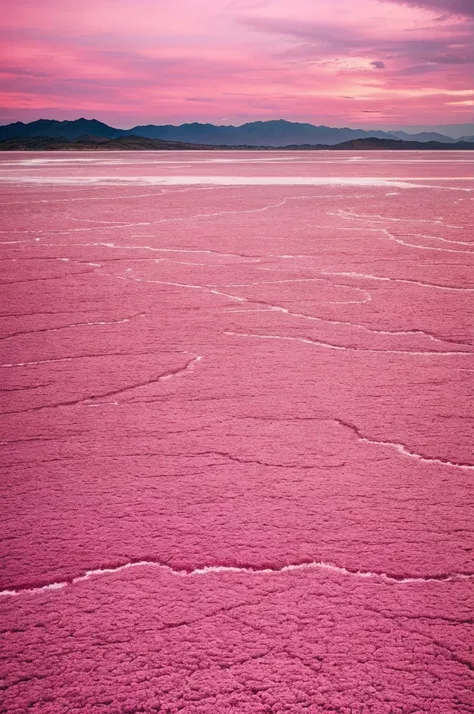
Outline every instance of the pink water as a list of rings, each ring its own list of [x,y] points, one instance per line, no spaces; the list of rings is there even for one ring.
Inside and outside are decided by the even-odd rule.
[[[0,372],[2,379],[2,556],[0,612],[4,634],[3,712],[15,714],[264,713],[448,714],[473,712],[473,478],[474,155],[468,152],[272,153],[173,153],[3,154],[0,159],[2,303]]]

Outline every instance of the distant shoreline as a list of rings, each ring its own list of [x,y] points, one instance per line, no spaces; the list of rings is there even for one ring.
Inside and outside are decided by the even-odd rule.
[[[0,141],[0,151],[12,152],[53,151],[63,152],[100,151],[222,151],[329,151],[375,151],[379,150],[400,151],[474,151],[474,142],[459,141],[454,143],[409,141],[393,139],[365,138],[354,139],[333,145],[321,144],[292,144],[284,146],[218,145],[198,144],[163,140],[131,135],[107,140],[102,137],[88,136],[72,140],[42,136],[36,137],[15,137]]]

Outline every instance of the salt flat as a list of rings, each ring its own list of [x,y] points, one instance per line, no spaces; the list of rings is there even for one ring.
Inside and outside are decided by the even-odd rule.
[[[473,475],[474,156],[466,152],[365,152],[13,153],[0,156],[2,301],[1,326],[2,427],[1,616],[4,633],[4,712],[15,714],[182,712],[186,714],[335,712],[369,714],[473,712]]]

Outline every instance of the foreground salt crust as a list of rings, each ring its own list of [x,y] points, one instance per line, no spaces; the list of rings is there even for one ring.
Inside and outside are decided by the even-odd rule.
[[[472,607],[474,600],[469,387],[472,381],[470,194],[473,170],[450,153],[435,161],[426,154],[317,158],[272,157],[264,166],[234,166],[214,153],[212,174],[232,173],[231,184],[187,184],[187,176],[172,178],[178,185],[140,185],[147,173],[201,173],[197,157],[171,154],[160,169],[154,155],[129,157],[110,169],[99,155],[77,167],[49,163],[20,167],[0,189],[2,268],[5,276],[0,366],[3,380],[2,492],[5,559],[0,598],[5,642],[5,705],[10,714],[116,714],[125,711],[262,714],[363,710],[365,714],[465,714],[472,709]],[[282,185],[280,175],[338,173],[320,185]],[[279,174],[260,186],[238,173]],[[414,187],[388,189],[372,176],[379,173],[384,181],[410,183]]]

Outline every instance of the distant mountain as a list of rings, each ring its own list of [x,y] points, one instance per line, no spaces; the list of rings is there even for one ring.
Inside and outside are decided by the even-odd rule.
[[[140,125],[127,130],[117,129],[97,120],[81,118],[73,121],[60,121],[43,119],[29,123],[18,122],[0,127],[0,141],[20,137],[46,137],[73,140],[83,137],[114,139],[125,136],[139,136],[151,139],[217,146],[225,145],[229,146],[244,145],[253,147],[262,146],[284,147],[290,145],[334,145],[355,139],[371,138],[386,139],[399,139],[410,141],[452,143],[458,140],[464,133],[466,139],[470,140],[474,131],[474,124],[447,125],[446,129],[451,129],[451,133],[442,134],[437,131],[424,131],[412,134],[401,130],[388,132],[373,130],[328,127],[282,120],[259,121],[247,123],[240,126],[222,126],[205,123],[187,123],[179,126],[169,125]]]
[[[451,124],[431,126],[404,126],[402,129],[410,135],[422,132],[423,133],[431,133],[433,132],[448,136],[456,140],[460,140],[464,136],[472,136],[474,133],[474,123],[464,123],[462,124]],[[396,132],[388,130],[392,134]]]
[[[43,136],[73,140],[86,135],[111,139],[131,135],[155,139],[212,145],[282,146],[290,144],[334,144],[355,138],[375,137],[382,138],[392,138],[391,134],[379,131],[368,131],[360,129],[339,128],[292,122],[283,120],[247,123],[241,126],[218,126],[211,124],[190,123],[179,126],[169,125],[158,126],[152,125],[138,126],[128,130],[116,129],[96,120],[80,119],[72,121],[41,120],[27,124],[20,122],[0,127],[0,141],[16,137],[36,137]]]
[[[449,136],[435,132],[425,132],[410,134],[404,131],[391,131],[390,134],[395,137],[407,141],[418,141],[423,142],[436,141],[446,143],[453,143],[457,140]]]
[[[467,142],[469,143],[474,142],[474,135],[470,136],[465,136],[461,137],[460,141]]]
[[[53,138],[61,138],[72,140],[85,135],[100,137],[113,138],[124,133],[123,131],[115,129],[103,123],[96,120],[89,120],[83,118],[73,121],[65,121],[47,120],[43,119],[26,124],[22,122],[18,122],[4,126],[0,126],[0,140],[10,139],[16,137],[34,137],[45,136]]]
[[[18,137],[46,137],[73,140],[86,136],[98,138],[115,139],[124,136],[140,136],[146,138],[197,144],[234,146],[238,145],[283,147],[290,145],[335,145],[342,142],[361,138],[398,139],[423,142],[436,141],[447,143],[456,141],[463,137],[471,140],[474,133],[474,124],[454,125],[446,125],[450,132],[424,131],[412,134],[401,130],[387,132],[383,131],[317,126],[307,123],[290,122],[283,120],[259,121],[247,123],[240,126],[222,126],[205,123],[189,123],[178,126],[170,125],[153,125],[137,126],[127,130],[117,129],[97,120],[81,118],[73,121],[60,121],[43,119],[29,123],[18,122],[0,127],[0,141]]]
[[[361,129],[339,128],[333,128],[325,126],[317,126],[307,123],[299,123],[282,120],[272,120],[247,123],[241,126],[217,126],[210,124],[191,123],[178,126],[169,125],[159,126],[149,125],[135,127],[127,132],[136,135],[169,140],[216,145],[282,146],[290,144],[324,144],[333,145],[346,140],[369,137],[392,138],[389,133],[378,131],[366,131]]]
[[[144,151],[167,150],[276,150],[308,150],[312,151],[333,150],[359,151],[368,150],[451,150],[455,149],[468,150],[474,150],[474,143],[460,142],[454,143],[404,141],[397,139],[382,139],[374,137],[354,139],[334,145],[322,144],[297,144],[278,147],[242,145],[217,145],[199,144],[179,142],[129,135],[111,139],[87,135],[73,140],[69,140],[56,137],[33,137],[29,136],[12,138],[0,141],[0,151]]]

